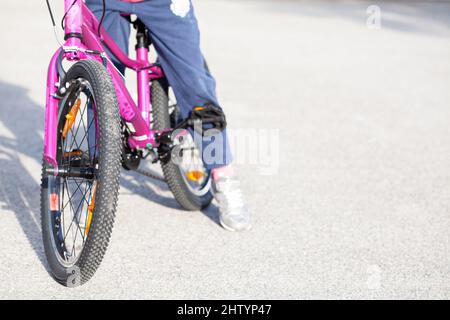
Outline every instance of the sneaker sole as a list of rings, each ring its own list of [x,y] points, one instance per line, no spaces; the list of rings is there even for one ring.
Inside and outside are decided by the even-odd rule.
[[[221,218],[219,220],[222,227],[227,230],[233,232],[239,232],[246,231],[250,230],[252,226],[251,225],[250,223],[245,229],[239,230],[234,229],[230,227],[223,222]]]

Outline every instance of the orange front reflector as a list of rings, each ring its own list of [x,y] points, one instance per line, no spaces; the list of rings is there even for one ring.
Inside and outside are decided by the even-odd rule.
[[[93,211],[89,209],[88,211],[88,215],[86,225],[86,235],[88,235],[90,227],[90,226],[92,219],[92,215]]]
[[[88,207],[88,212],[85,231],[86,235],[88,235],[92,219],[95,204],[96,190],[96,183],[93,187],[91,201]]]
[[[187,179],[191,181],[197,181],[204,177],[206,175],[201,171],[188,171],[186,174]]]
[[[198,106],[193,109],[196,111],[200,111],[205,109],[206,108],[202,106]]]
[[[50,211],[58,211],[59,207],[59,195],[55,193],[51,193],[50,196]]]
[[[82,155],[82,151],[80,150],[74,150],[76,151],[66,152],[64,153],[64,157],[73,157],[80,156]]]
[[[66,121],[63,129],[62,136],[64,138],[66,138],[68,132],[71,128],[74,122],[79,109],[81,104],[81,99],[77,99],[69,112],[66,116]]]

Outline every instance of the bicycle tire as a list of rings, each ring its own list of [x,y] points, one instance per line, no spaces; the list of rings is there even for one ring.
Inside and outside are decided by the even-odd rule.
[[[192,192],[186,183],[177,165],[173,161],[169,161],[166,163],[161,163],[163,173],[170,190],[179,204],[186,210],[193,211],[202,209],[206,207],[211,203],[213,196],[211,188],[202,195],[198,195]],[[171,128],[173,125],[170,118],[169,109],[168,84],[166,78],[152,80],[151,85],[152,116],[154,129],[158,130],[162,130],[166,128]],[[209,181],[211,178],[209,175]]]
[[[59,211],[51,211],[50,187],[53,188],[54,177],[46,173],[47,163],[43,163],[41,191],[41,212],[42,232],[45,252],[51,275],[62,285],[71,287],[84,284],[94,275],[102,260],[108,246],[114,222],[119,190],[119,181],[121,166],[121,154],[122,146],[121,142],[120,119],[118,104],[114,86],[109,74],[102,64],[94,60],[83,60],[74,64],[67,73],[65,80],[66,84],[72,80],[83,79],[90,85],[95,106],[96,120],[96,141],[92,164],[97,169],[91,188],[91,202],[95,202],[95,206],[89,210],[91,220],[85,220],[85,227],[88,231],[83,239],[83,246],[79,255],[72,263],[64,263],[64,256],[61,260],[60,249],[56,238],[54,213]],[[58,152],[64,152],[62,157],[66,157],[66,150],[61,151],[62,123],[67,121],[67,115],[70,110],[68,104],[62,104],[60,108],[58,123]],[[59,204],[58,209],[64,211],[63,205]],[[90,159],[92,145],[88,150]],[[78,207],[73,216],[78,216]],[[95,182],[95,190],[92,195],[94,184]],[[57,184],[61,187],[61,181]],[[98,160],[96,158],[98,149]],[[83,158],[80,162],[86,161]]]

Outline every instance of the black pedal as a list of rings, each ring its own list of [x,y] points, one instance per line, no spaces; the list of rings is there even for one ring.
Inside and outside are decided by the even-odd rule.
[[[201,130],[201,135],[206,130],[213,129],[217,130],[222,131],[226,128],[227,124],[225,115],[222,109],[213,105],[209,103],[202,106],[198,106],[193,109],[189,117],[178,125],[175,129],[179,129],[182,128],[186,129],[190,127],[197,131]]]
[[[172,131],[168,131],[162,133],[156,137],[158,144],[159,144],[158,151],[159,160],[163,163],[165,164],[169,162],[170,161],[171,153],[173,145],[172,136]]]

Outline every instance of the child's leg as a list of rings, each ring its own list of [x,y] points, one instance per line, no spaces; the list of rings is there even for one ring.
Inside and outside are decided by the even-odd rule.
[[[216,95],[216,81],[205,67],[205,62],[200,49],[200,36],[197,22],[191,2],[187,0],[152,0],[134,4],[134,12],[145,25],[150,29],[152,40],[158,53],[158,57],[170,84],[174,91],[182,116],[186,118],[194,107],[210,103],[220,106]],[[225,129],[222,133],[218,134],[216,144],[210,139],[205,139],[203,145],[203,159],[207,168],[211,169],[230,164],[232,159]]]
[[[194,107],[210,103],[219,106],[216,95],[215,80],[205,67],[205,62],[200,49],[200,37],[197,22],[191,2],[187,0],[153,0],[135,4],[135,12],[151,31],[152,39],[159,56],[163,69],[176,96],[183,117],[187,117]],[[250,226],[250,213],[246,206],[240,189],[239,182],[234,175],[230,165],[231,157],[226,130],[216,137],[223,143],[215,143],[213,148],[219,153],[220,157],[209,158],[211,148],[211,144],[203,143],[203,161],[208,169],[212,169],[214,194],[219,206],[221,224],[228,230],[247,230]]]
[[[102,25],[111,36],[122,51],[128,55],[129,49],[130,25],[129,21],[122,16],[121,13],[126,13],[132,11],[132,4],[123,2],[116,0],[108,0],[106,3],[106,13]],[[89,8],[96,16],[99,20],[101,18],[103,7],[102,0],[86,0],[86,4]],[[105,48],[116,66],[122,74],[125,72],[125,67],[116,57],[111,54],[107,48]]]

